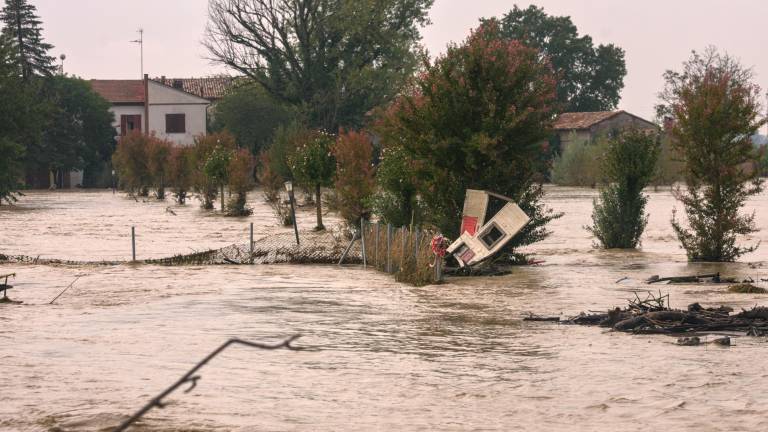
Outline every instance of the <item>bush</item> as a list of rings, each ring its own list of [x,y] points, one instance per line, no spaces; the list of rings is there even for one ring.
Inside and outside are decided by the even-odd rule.
[[[196,191],[204,209],[213,209],[213,203],[217,196],[217,190],[218,182],[206,174],[206,167],[215,149],[228,149],[232,150],[236,147],[234,139],[231,134],[225,132],[196,137],[192,153],[193,155],[194,177],[194,187]],[[222,201],[223,199],[223,185],[222,187]],[[213,171],[213,165],[211,165],[211,170]]]
[[[172,149],[172,145],[169,141],[160,139],[152,135],[149,135],[147,145],[147,166],[152,184],[156,190],[156,196],[158,200],[165,200],[165,189],[167,173],[169,166],[169,160]]]
[[[600,162],[606,147],[606,140],[601,139],[594,143],[586,141],[572,141],[567,144],[560,155],[556,156],[553,161],[551,178],[553,183],[562,186],[571,186],[594,187],[601,181]]]
[[[641,192],[653,179],[660,150],[660,144],[657,137],[640,131],[630,130],[609,141],[605,156],[600,165],[607,184],[601,189],[599,199],[595,200],[592,217],[594,225],[585,228],[597,238],[602,248],[635,248],[639,244],[641,236],[647,224],[647,217],[644,212],[648,197]]]
[[[397,226],[403,226],[408,225],[412,222],[417,225],[423,221],[422,213],[423,209],[417,197],[417,185],[413,165],[404,148],[397,146],[393,146],[383,149],[380,161],[376,171],[377,192],[369,199],[369,205],[382,221]]]
[[[332,152],[336,162],[336,170],[334,182],[337,196],[337,209],[344,220],[351,226],[359,226],[360,220],[369,212],[366,204],[374,188],[374,172],[372,164],[373,148],[371,140],[365,133],[350,131],[340,131]]]
[[[22,195],[19,191],[23,186],[21,180],[23,176],[23,169],[22,160],[24,153],[24,147],[10,140],[0,137],[0,152],[3,156],[0,160],[0,206],[4,201],[11,204],[17,201],[17,197]]]

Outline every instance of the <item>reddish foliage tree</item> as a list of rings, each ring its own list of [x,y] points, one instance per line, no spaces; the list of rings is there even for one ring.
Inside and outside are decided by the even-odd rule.
[[[335,188],[339,199],[339,213],[351,226],[357,226],[367,212],[365,202],[372,194],[374,190],[374,171],[372,163],[373,146],[369,136],[362,132],[340,130],[338,137],[332,149],[333,154],[336,160]]]
[[[245,216],[251,214],[252,210],[245,207],[247,193],[251,188],[253,183],[252,178],[254,163],[253,157],[249,150],[245,149],[240,149],[235,151],[229,163],[228,170],[228,185],[230,193],[234,194],[229,203],[227,215],[232,216]]]

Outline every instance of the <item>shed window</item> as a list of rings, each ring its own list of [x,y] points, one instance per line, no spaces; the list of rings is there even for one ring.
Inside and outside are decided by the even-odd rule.
[[[504,231],[502,231],[495,223],[480,236],[481,241],[485,244],[488,249],[492,249],[505,235]]]
[[[166,133],[186,133],[185,114],[166,114]]]

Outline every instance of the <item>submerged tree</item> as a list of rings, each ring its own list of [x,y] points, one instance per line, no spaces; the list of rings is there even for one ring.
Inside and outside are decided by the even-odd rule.
[[[331,0],[211,0],[209,7],[209,20],[205,44],[213,58],[252,79],[278,100],[302,110],[311,126],[334,132],[340,126],[359,126],[369,110],[391,99],[417,67],[419,28],[428,23],[428,11],[434,0],[391,0],[387,1]]]
[[[319,231],[325,229],[322,218],[322,197],[321,188],[331,186],[335,172],[336,162],[331,150],[334,140],[332,136],[323,132],[316,132],[309,140],[298,147],[290,160],[291,171],[300,185],[314,190],[316,201],[316,215],[317,223],[315,229]]]
[[[167,170],[169,183],[173,189],[174,196],[178,204],[182,205],[185,204],[187,195],[193,185],[194,177],[194,156],[192,147],[181,147],[173,146],[168,161],[168,166]]]
[[[25,80],[34,74],[51,76],[55,70],[55,59],[47,54],[54,47],[43,41],[41,23],[40,19],[36,14],[36,7],[25,0],[5,0],[5,5],[0,12],[0,20],[3,24],[2,35],[9,40],[13,49],[13,63],[17,65],[22,76]]]
[[[112,158],[113,165],[117,171],[121,184],[132,192],[136,191],[139,196],[148,196],[148,187],[151,183],[151,176],[148,164],[149,141],[148,136],[138,131],[132,131],[121,138],[116,150]]]
[[[737,236],[750,234],[757,231],[754,215],[738,214],[748,197],[761,192],[762,182],[758,171],[746,165],[758,157],[750,138],[767,122],[761,116],[759,100],[761,96],[760,89],[753,81],[752,71],[744,67],[735,59],[726,54],[721,54],[713,47],[702,53],[693,52],[691,58],[685,62],[681,72],[669,71],[665,73],[666,87],[660,95],[662,103],[656,108],[660,115],[669,115],[675,120],[671,131],[674,144],[685,164],[686,189],[677,191],[678,198],[684,205],[690,228],[686,229],[673,214],[673,227],[690,261],[733,261],[742,255],[755,250],[758,245],[742,247],[736,244]]]
[[[587,228],[598,240],[602,248],[635,248],[640,242],[640,238],[647,224],[648,217],[644,213],[648,198],[641,193],[654,177],[660,150],[658,135],[636,130],[629,130],[610,140],[606,153],[601,162],[601,168],[607,184],[601,189],[599,199],[594,201],[594,210],[592,215],[593,225]]]
[[[246,207],[247,193],[252,187],[253,181],[252,177],[253,165],[253,157],[248,149],[239,149],[233,153],[228,166],[228,184],[229,190],[233,195],[228,203],[227,216],[246,216],[251,214],[252,210]]]
[[[165,200],[165,189],[168,179],[169,162],[173,146],[171,142],[151,135],[148,136],[147,157],[147,165],[149,174],[156,191],[156,198],[159,200]]]
[[[451,45],[445,54],[430,64],[416,82],[416,89],[392,107],[383,127],[390,129],[388,145],[402,147],[411,161],[418,186],[418,193],[427,209],[426,220],[440,228],[448,236],[455,237],[458,233],[465,193],[468,188],[489,190],[511,197],[532,220],[509,244],[510,250],[543,239],[548,233],[544,226],[557,215],[545,209],[541,201],[543,190],[536,180],[541,143],[547,139],[555,109],[555,94],[556,82],[550,66],[540,55],[537,50],[504,38],[495,19],[484,22],[462,45]]]
[[[333,155],[336,161],[336,169],[334,184],[338,198],[339,212],[340,216],[351,226],[358,226],[361,219],[365,217],[368,212],[367,200],[373,193],[375,184],[374,177],[374,171],[372,163],[373,147],[370,137],[363,132],[347,131],[341,130],[333,147]]]
[[[548,16],[542,8],[531,5],[525,10],[516,6],[501,18],[502,34],[508,38],[521,41],[528,46],[538,49],[551,63],[558,77],[557,98],[564,112],[603,111],[615,109],[620,99],[620,94],[624,84],[623,80],[627,72],[624,57],[624,50],[612,44],[594,46],[592,38],[588,35],[580,36],[576,27],[568,16]]]

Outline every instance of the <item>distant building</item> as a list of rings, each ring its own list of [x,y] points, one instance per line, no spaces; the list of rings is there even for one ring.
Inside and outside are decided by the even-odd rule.
[[[176,144],[184,146],[193,145],[195,136],[206,134],[207,116],[207,107],[212,103],[209,99],[184,90],[182,86],[177,87],[149,79],[146,74],[143,80],[91,80],[92,88],[111,104],[110,111],[115,115],[114,124],[118,136],[124,136],[132,130],[154,132],[158,137],[166,139]]]
[[[622,110],[616,111],[588,112],[579,112],[563,113],[556,119],[553,125],[555,136],[559,141],[561,151],[565,149],[570,142],[591,142],[602,136],[610,137],[621,131],[631,128],[658,131],[659,127],[651,122]]]

